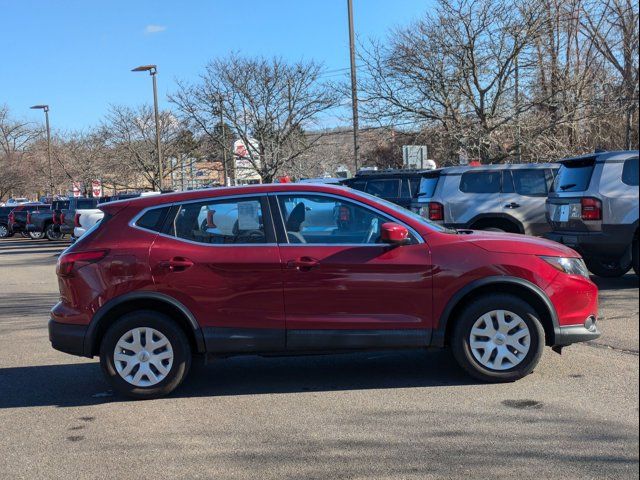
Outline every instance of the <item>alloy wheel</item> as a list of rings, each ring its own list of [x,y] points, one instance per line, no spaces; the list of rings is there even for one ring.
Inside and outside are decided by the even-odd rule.
[[[525,321],[515,313],[504,310],[495,310],[487,313],[478,318],[472,327],[469,339],[469,345],[474,358],[484,367],[498,371],[507,370],[516,366],[522,362],[529,352],[531,341],[531,334]]]
[[[4,225],[0,225],[0,238],[4,238],[8,237],[9,233],[8,228]]]

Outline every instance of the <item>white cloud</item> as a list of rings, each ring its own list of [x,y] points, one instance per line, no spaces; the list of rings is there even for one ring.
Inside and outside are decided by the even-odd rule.
[[[160,33],[166,30],[167,26],[151,24],[145,27],[144,32],[146,34],[153,34]]]

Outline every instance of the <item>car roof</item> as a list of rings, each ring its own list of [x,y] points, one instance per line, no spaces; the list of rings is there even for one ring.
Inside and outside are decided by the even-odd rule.
[[[594,152],[578,156],[573,157],[569,157],[559,160],[559,163],[563,163],[570,162],[597,159],[598,162],[616,161],[632,156],[638,156],[639,152],[638,150],[618,150],[616,151],[604,151]]]
[[[263,184],[227,187],[217,187],[180,192],[164,193],[156,195],[120,200],[97,205],[99,209],[107,210],[130,204],[137,207],[144,208],[151,206],[181,202],[203,200],[215,197],[243,195],[264,195],[268,193],[291,192],[330,193],[355,198],[359,197],[358,192],[348,187],[328,184],[276,183],[272,184]]]
[[[559,168],[559,163],[522,163],[520,164],[486,164],[478,166],[454,166],[433,170],[430,172],[425,172],[422,176],[429,176],[429,173],[434,172],[438,172],[442,175],[457,175],[470,171],[495,171],[510,170],[533,169],[555,168]]]

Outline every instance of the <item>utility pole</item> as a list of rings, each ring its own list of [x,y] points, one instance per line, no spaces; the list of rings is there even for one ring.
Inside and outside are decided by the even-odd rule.
[[[353,9],[352,0],[347,0],[348,12],[349,36],[350,61],[351,73],[352,106],[353,116],[353,131],[354,155],[355,173],[358,173],[359,153],[359,149],[358,132],[359,128],[358,123],[358,108],[357,85],[356,71],[355,50],[355,40],[353,18]]]
[[[222,140],[223,166],[224,186],[230,186],[227,164],[227,147],[225,127],[224,123],[223,106],[222,97],[223,96],[219,95],[219,116]]]
[[[516,123],[516,149],[517,163],[521,163],[521,135],[520,116],[519,105],[520,101],[519,94],[519,51],[515,56],[515,86],[515,105],[516,113],[515,111]],[[518,42],[518,38],[516,34],[516,42]]]
[[[54,188],[52,174],[51,151],[51,147],[50,128],[48,112],[49,112],[49,105],[35,105],[29,108],[34,109],[39,109],[43,110],[45,114],[45,118],[47,139],[47,154],[48,162],[49,184],[49,192],[52,198],[54,194]]]
[[[132,69],[132,72],[137,72],[148,71],[152,79],[153,89],[154,105],[156,140],[156,149],[158,164],[158,172],[159,176],[158,181],[158,187],[161,192],[163,188],[163,161],[162,154],[160,133],[159,114],[157,94],[157,80],[156,82],[157,69],[157,65],[144,65]]]

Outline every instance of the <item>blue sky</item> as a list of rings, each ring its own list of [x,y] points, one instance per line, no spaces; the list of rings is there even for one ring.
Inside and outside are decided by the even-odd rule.
[[[235,51],[248,55],[281,56],[286,59],[313,59],[323,62],[328,71],[349,66],[346,0],[234,0],[155,1],[147,0],[82,1],[78,0],[0,0],[2,58],[0,62],[0,104],[8,104],[14,116],[41,122],[43,113],[29,110],[29,106],[38,103],[49,103],[52,127],[58,129],[82,129],[98,123],[110,103],[134,105],[151,101],[151,84],[147,73],[130,73],[131,68],[141,64],[157,63],[159,72],[159,92],[161,104],[167,106],[166,95],[175,89],[174,79],[193,80],[209,60]],[[426,12],[432,2],[428,0],[354,0],[355,29],[359,40],[386,35],[391,28],[408,24]]]

